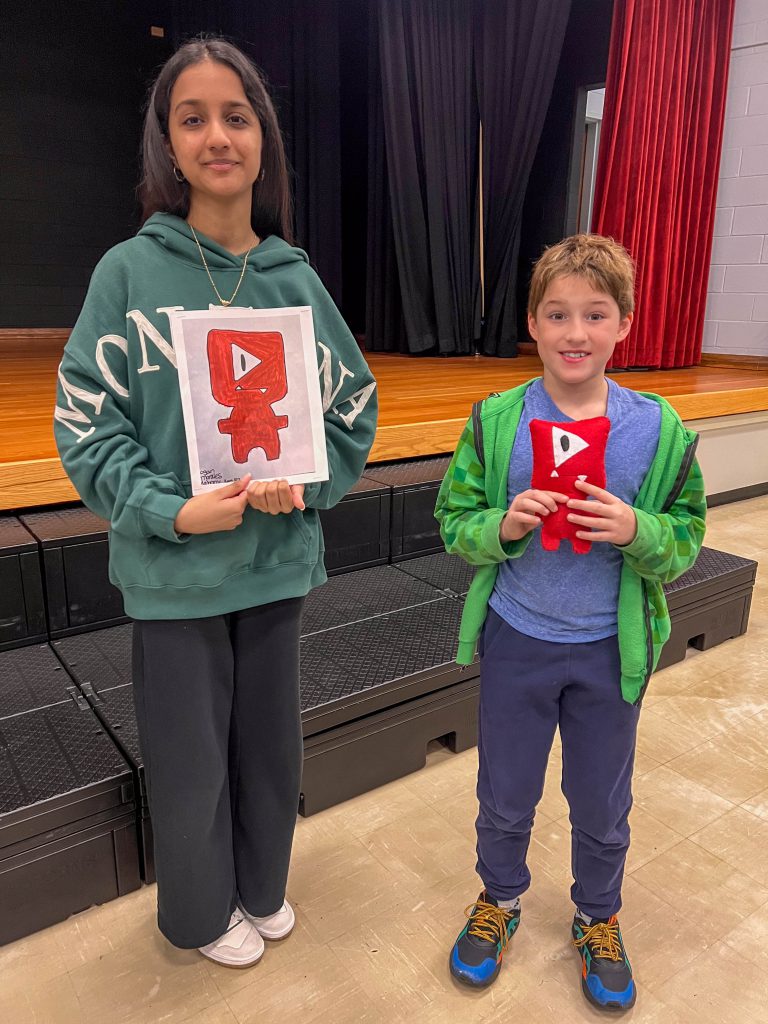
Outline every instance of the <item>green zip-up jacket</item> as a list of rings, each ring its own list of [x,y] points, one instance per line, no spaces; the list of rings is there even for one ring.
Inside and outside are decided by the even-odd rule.
[[[247,308],[312,306],[328,459],[328,480],[305,485],[306,510],[273,516],[246,506],[242,523],[235,530],[193,535],[176,534],[174,519],[192,492],[176,359],[169,327],[171,310],[206,309],[216,298],[187,223],[174,215],[155,214],[136,235],[107,252],[94,271],[84,307],[64,350],[53,426],[62,463],[86,506],[110,522],[110,578],[123,594],[126,612],[135,619],[183,619],[218,615],[303,594],[326,579],[318,511],[336,504],[362,473],[375,433],[377,406],[374,380],[353,336],[301,250],[272,235],[262,240],[247,258],[247,264],[207,237],[198,235],[208,267],[222,294],[231,295],[243,274],[235,305]]]
[[[633,541],[620,549],[624,558],[620,581],[618,620],[622,695],[629,703],[639,703],[670,632],[670,620],[662,584],[674,580],[694,564],[704,538],[706,503],[702,476],[695,455],[698,435],[686,429],[676,412],[664,399],[654,394],[642,393],[662,407],[658,449],[635,501],[637,532]],[[508,509],[507,486],[510,459],[527,389],[533,381],[484,401],[481,412],[484,467],[477,456],[472,419],[467,423],[439,491],[435,512],[447,551],[478,567],[467,596],[460,628],[457,662],[471,664],[500,563],[523,554],[534,533],[508,544],[499,540],[500,525]]]

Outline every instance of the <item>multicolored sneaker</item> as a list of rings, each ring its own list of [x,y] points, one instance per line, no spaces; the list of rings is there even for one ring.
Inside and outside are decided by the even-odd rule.
[[[484,987],[490,985],[499,973],[503,954],[520,921],[520,909],[510,910],[499,908],[495,899],[483,890],[475,903],[466,909],[468,923],[459,935],[452,950],[449,961],[451,974],[460,982],[476,987]]]
[[[627,1010],[635,1004],[636,989],[629,960],[625,951],[618,920],[615,915],[606,920],[593,919],[590,926],[577,913],[574,918],[572,929],[573,942],[582,959],[582,989],[587,999],[597,1008],[608,1010]]]

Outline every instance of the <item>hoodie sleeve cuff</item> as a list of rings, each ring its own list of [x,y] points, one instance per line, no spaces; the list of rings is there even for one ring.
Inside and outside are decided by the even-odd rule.
[[[492,509],[483,524],[481,535],[481,543],[484,550],[497,562],[503,562],[511,558],[519,557],[527,547],[533,534],[529,533],[519,540],[507,542],[503,542],[500,537],[500,526],[506,514],[506,509]]]
[[[185,543],[189,538],[190,534],[178,534],[173,526],[177,515],[188,499],[180,495],[158,492],[147,494],[138,514],[144,536],[156,536],[174,543]]]
[[[304,485],[303,499],[306,507],[308,508],[313,507],[320,493],[322,485],[322,482],[313,482]]]
[[[635,508],[637,528],[635,537],[629,544],[617,547],[621,552],[640,562],[656,552],[659,546],[660,525],[656,516],[639,509]]]

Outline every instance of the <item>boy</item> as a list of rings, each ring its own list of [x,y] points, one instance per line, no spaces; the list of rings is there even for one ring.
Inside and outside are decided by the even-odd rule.
[[[633,314],[634,267],[626,250],[611,239],[582,233],[547,249],[535,267],[530,286],[528,324],[543,366],[543,376],[486,401],[467,424],[440,489],[435,512],[446,548],[478,567],[464,606],[457,661],[471,663],[478,638],[481,669],[477,841],[479,874],[485,886],[451,952],[450,969],[455,979],[475,987],[490,984],[498,974],[503,953],[520,920],[520,896],[531,883],[525,859],[555,728],[561,729],[564,790],[570,806],[575,914],[571,933],[582,962],[582,990],[599,1009],[629,1009],[635,1002],[635,984],[617,920],[629,833],[628,819],[637,721],[644,692],[670,628],[662,584],[678,577],[694,563],[704,535],[705,495],[695,453],[697,439],[660,396],[631,392],[605,377],[606,362],[630,330]],[[532,489],[531,420],[559,423],[559,438],[571,423],[600,417],[611,420],[605,455],[606,488],[579,479],[575,485],[584,497],[569,498],[558,490],[555,471],[552,489]],[[577,553],[566,539],[557,550],[544,550],[539,526],[565,504],[571,536],[592,543],[588,553]],[[567,469],[568,450],[554,463]]]

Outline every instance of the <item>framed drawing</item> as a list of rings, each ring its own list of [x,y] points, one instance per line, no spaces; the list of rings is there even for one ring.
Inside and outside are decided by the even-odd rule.
[[[171,332],[177,361],[193,494],[198,494],[251,473],[255,480],[287,479],[291,483],[304,483],[328,479],[323,416],[311,306],[270,309],[220,308],[170,313]]]

